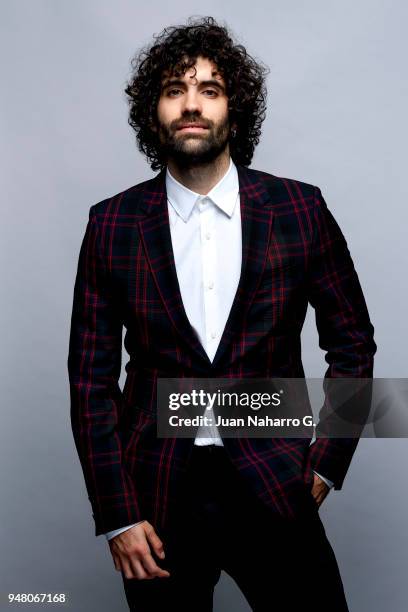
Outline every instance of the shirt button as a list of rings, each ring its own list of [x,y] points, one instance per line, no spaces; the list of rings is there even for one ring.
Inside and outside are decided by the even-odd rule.
[[[214,282],[211,281],[208,285],[208,289],[213,289],[214,285]]]
[[[216,336],[216,333],[217,332],[213,331],[211,333],[211,337],[213,340]]]
[[[209,240],[211,236],[211,233],[209,232],[207,232],[205,236],[207,240]]]

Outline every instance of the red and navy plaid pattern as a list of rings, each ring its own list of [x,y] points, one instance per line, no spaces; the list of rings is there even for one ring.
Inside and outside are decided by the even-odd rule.
[[[68,360],[71,401],[71,423],[98,534],[147,518],[157,529],[165,524],[178,499],[179,487],[194,439],[160,439],[156,437],[156,385],[159,377],[184,378],[303,377],[300,338],[308,303],[314,307],[321,348],[326,351],[327,377],[372,377],[376,346],[364,296],[345,240],[318,187],[296,180],[279,177],[238,165],[243,245],[242,271],[237,291],[215,358],[211,363],[187,317],[181,297],[173,255],[167,207],[164,170],[153,178],[92,206],[80,251],[75,283]],[[328,477],[340,490],[358,440],[320,438],[309,448],[309,439],[238,439],[226,438],[223,443],[232,461],[252,489],[273,511],[290,518],[298,513],[300,494],[312,480],[312,468]],[[119,386],[123,325],[129,361],[126,365],[127,378],[122,392]]]

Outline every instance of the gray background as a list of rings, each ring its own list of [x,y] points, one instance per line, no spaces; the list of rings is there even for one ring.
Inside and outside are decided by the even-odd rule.
[[[127,610],[120,574],[116,572],[104,536],[97,538],[69,424],[69,395],[66,365],[73,286],[79,249],[91,205],[153,175],[149,167],[137,151],[127,119],[127,107],[123,91],[133,53],[166,25],[183,23],[190,14],[211,15],[227,22],[248,51],[269,65],[267,118],[252,167],[318,185],[347,238],[365,294],[379,344],[374,375],[384,377],[406,377],[406,237],[407,217],[406,148],[407,138],[406,24],[408,16],[405,2],[376,0],[239,2],[235,1],[177,2],[85,1],[14,1],[1,3],[2,112],[1,125],[2,222],[1,227],[2,282],[1,335],[2,344],[1,511],[1,609],[9,609],[5,599],[7,592],[66,592],[72,611]],[[340,564],[351,612],[404,612],[408,606],[406,494],[407,440],[361,440],[341,493],[332,491],[319,511]],[[309,309],[303,335],[304,365],[308,376],[322,376],[326,367],[318,345],[313,312]],[[215,611],[249,609],[234,582],[224,573],[216,589]],[[319,579],[316,575],[316,597],[319,592]]]

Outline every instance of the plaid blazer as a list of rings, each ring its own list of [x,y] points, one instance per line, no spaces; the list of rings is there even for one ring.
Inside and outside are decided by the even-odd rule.
[[[327,377],[372,377],[376,343],[362,291],[344,236],[316,186],[238,165],[242,231],[242,270],[235,298],[213,362],[208,357],[186,315],[177,278],[170,233],[165,182],[165,169],[154,177],[92,206],[80,251],[74,290],[68,358],[72,428],[98,535],[146,518],[158,529],[164,526],[172,510],[177,507],[182,479],[194,439],[156,438],[156,386],[158,377],[184,378],[303,377],[300,336],[309,302],[314,307],[320,347],[326,351]],[[301,495],[311,487],[314,469],[333,481],[335,489],[340,489],[359,439],[319,438],[313,445],[305,438],[223,438],[227,453],[245,481],[272,510],[288,519],[299,513]],[[123,325],[126,329],[124,344],[129,355],[123,392],[119,387]]]

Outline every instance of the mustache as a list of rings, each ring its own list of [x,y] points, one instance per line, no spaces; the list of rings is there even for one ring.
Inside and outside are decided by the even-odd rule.
[[[208,120],[203,119],[202,117],[194,116],[186,116],[174,121],[170,125],[170,130],[177,130],[183,125],[187,123],[196,123],[204,126],[209,129],[213,127],[213,122]]]

